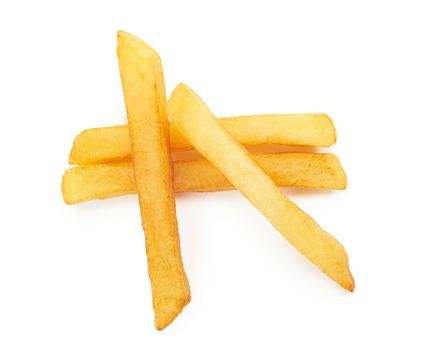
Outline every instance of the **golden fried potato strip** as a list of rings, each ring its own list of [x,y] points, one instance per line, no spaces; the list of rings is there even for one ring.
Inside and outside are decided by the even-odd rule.
[[[273,180],[279,187],[300,187],[343,190],[346,186],[346,175],[337,157],[332,154],[294,153],[284,153],[282,154],[269,154],[253,155],[253,159]],[[74,167],[65,171],[62,184],[62,191],[65,202],[69,204],[76,204],[84,201],[96,199],[103,199],[136,193],[132,162],[122,163],[100,164]],[[207,192],[229,190],[235,189],[221,172],[220,173],[208,160],[174,161],[174,191],[179,192]]]
[[[183,84],[179,84],[175,89],[168,102],[168,113],[172,122],[198,151],[212,163],[229,181],[236,188],[243,193],[246,197],[273,225],[287,240],[312,262],[331,278],[344,288],[350,291],[354,291],[354,281],[349,269],[348,256],[343,246],[331,235],[325,231],[308,215],[287,198],[270,178],[254,161],[245,148],[237,142],[214,116],[210,110],[195,92]]]
[[[160,59],[157,53],[139,38],[120,30],[117,37],[118,44],[117,49],[118,58],[129,127],[135,182],[140,204],[142,222],[145,234],[149,276],[151,283],[155,316],[155,326],[159,331],[169,325],[189,302],[191,297],[188,280],[184,270],[181,255],[174,195],[172,165],[169,144],[169,125],[166,113],[166,100],[163,73]]]
[[[260,115],[226,118],[220,118],[221,122],[231,135],[240,143],[246,145],[276,144],[300,146],[323,147],[331,146],[336,140],[336,132],[331,119],[325,114],[276,114],[272,115]],[[87,165],[96,163],[119,162],[129,161],[131,157],[129,134],[127,125],[103,127],[84,130],[75,138],[68,162],[73,165]],[[171,150],[176,151],[190,150],[194,148],[176,127],[170,126]]]

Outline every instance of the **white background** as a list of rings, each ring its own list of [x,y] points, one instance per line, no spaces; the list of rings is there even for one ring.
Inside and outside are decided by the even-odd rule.
[[[254,348],[321,349],[430,348],[431,281],[430,180],[431,58],[430,45],[431,25],[428,1],[263,1],[259,4],[251,1],[145,1],[108,3],[103,1],[3,1],[0,6],[1,217],[0,222],[0,349],[187,349]],[[238,192],[178,195],[177,202],[183,257],[192,292],[192,302],[166,331],[155,331],[143,236],[136,195],[67,207],[62,201],[60,183],[74,136],[83,129],[126,122],[115,49],[118,28],[138,34],[160,53],[164,66],[168,94],[178,82],[185,82],[200,94],[217,116],[245,114],[323,112],[332,116],[338,131],[338,144],[330,150],[339,156],[348,174],[348,188],[345,192],[287,190],[289,196],[346,246],[358,289],[352,294],[343,291],[294,250]]]

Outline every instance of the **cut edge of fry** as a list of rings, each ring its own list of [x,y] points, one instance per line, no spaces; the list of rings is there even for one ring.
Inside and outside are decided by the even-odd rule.
[[[219,170],[225,175],[228,179],[272,224],[285,238],[324,273],[348,291],[353,292],[355,287],[354,280],[350,272],[347,253],[342,245],[331,235],[325,231],[308,215],[287,198],[267,175],[252,159],[244,147],[237,143],[219,122],[202,100],[193,90],[183,84],[179,84],[174,90],[168,102],[168,113],[173,124],[178,127],[191,144]]]

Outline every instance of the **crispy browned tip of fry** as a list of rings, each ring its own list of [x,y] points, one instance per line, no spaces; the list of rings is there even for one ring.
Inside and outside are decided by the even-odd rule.
[[[283,153],[281,154],[269,154],[253,155],[253,159],[273,180],[279,187],[303,187],[321,189],[330,189],[343,190],[346,186],[346,175],[337,157],[332,154],[294,153]],[[120,163],[100,164],[85,166],[79,166],[66,170],[63,176],[62,189],[64,201],[68,204],[76,204],[84,201],[96,199],[103,199],[136,193],[132,162]],[[229,190],[235,189],[222,173],[221,173],[207,160],[186,160],[174,162],[174,188],[176,192],[207,192]]]
[[[348,256],[343,246],[331,235],[325,231],[308,215],[286,197],[271,179],[253,160],[245,148],[235,141],[196,93],[183,84],[179,84],[175,89],[168,102],[168,113],[172,122],[198,151],[212,163],[219,171],[223,173],[232,185],[243,193],[246,197],[273,225],[291,244],[332,279],[344,288],[350,291],[354,291],[354,281],[349,269]]]
[[[142,224],[145,232],[148,267],[152,290],[156,329],[161,330],[170,324],[190,301],[190,292],[188,280],[182,262],[176,214],[171,156],[169,146],[169,125],[166,113],[166,99],[163,73],[160,58],[153,49],[137,37],[120,30],[117,36],[117,52],[128,121],[135,181],[141,212]]]
[[[228,131],[239,143],[249,146],[268,144],[319,147],[325,147],[330,146],[336,142],[336,132],[332,121],[326,114],[273,114],[271,115],[255,115],[220,119],[223,125]],[[86,165],[99,163],[131,161],[131,154],[128,125],[120,125],[122,126],[103,127],[84,130],[75,138],[69,158],[69,164],[76,165]],[[170,133],[171,151],[177,151],[191,150],[194,148],[176,127],[170,126]]]

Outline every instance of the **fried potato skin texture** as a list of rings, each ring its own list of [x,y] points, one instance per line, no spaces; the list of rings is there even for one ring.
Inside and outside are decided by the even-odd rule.
[[[296,153],[285,153],[281,154],[261,154],[252,156],[256,162],[273,180],[279,187],[304,187],[308,188],[344,190],[346,186],[346,175],[337,157],[332,154]],[[71,168],[65,171],[62,184],[62,190],[64,201],[68,204],[75,204],[85,201],[97,199],[103,199],[135,193],[136,191],[132,162],[120,163],[98,164]],[[206,159],[200,160],[183,160],[174,162],[174,186],[175,192],[208,192],[230,190],[234,189],[231,183]]]
[[[119,31],[117,37],[117,52],[128,121],[135,181],[141,212],[141,217],[145,235],[148,268],[151,284],[155,317],[155,326],[159,331],[170,324],[190,301],[190,290],[188,281],[182,262],[174,196],[172,164],[169,145],[169,125],[166,113],[166,99],[163,73],[160,59],[157,53],[143,41],[127,32]]]
[[[348,256],[343,246],[331,235],[325,231],[308,215],[286,197],[269,177],[253,160],[245,148],[238,143],[233,138],[212,113],[198,95],[184,84],[179,84],[173,92],[168,102],[168,113],[171,121],[200,153],[205,157],[257,208],[287,240],[320,269],[342,287],[349,291],[354,291],[354,281],[349,269]]]
[[[327,147],[333,145],[336,141],[336,132],[332,121],[326,114],[272,114],[270,115],[256,115],[226,118],[220,118],[221,122],[231,135],[240,143],[247,146],[253,146],[265,144],[319,147]],[[70,165],[85,165],[112,162],[123,162],[131,160],[131,152],[128,125],[104,127],[83,130],[75,139],[69,158]],[[171,125],[170,130],[171,151],[184,151],[193,150],[192,146],[176,127]]]

